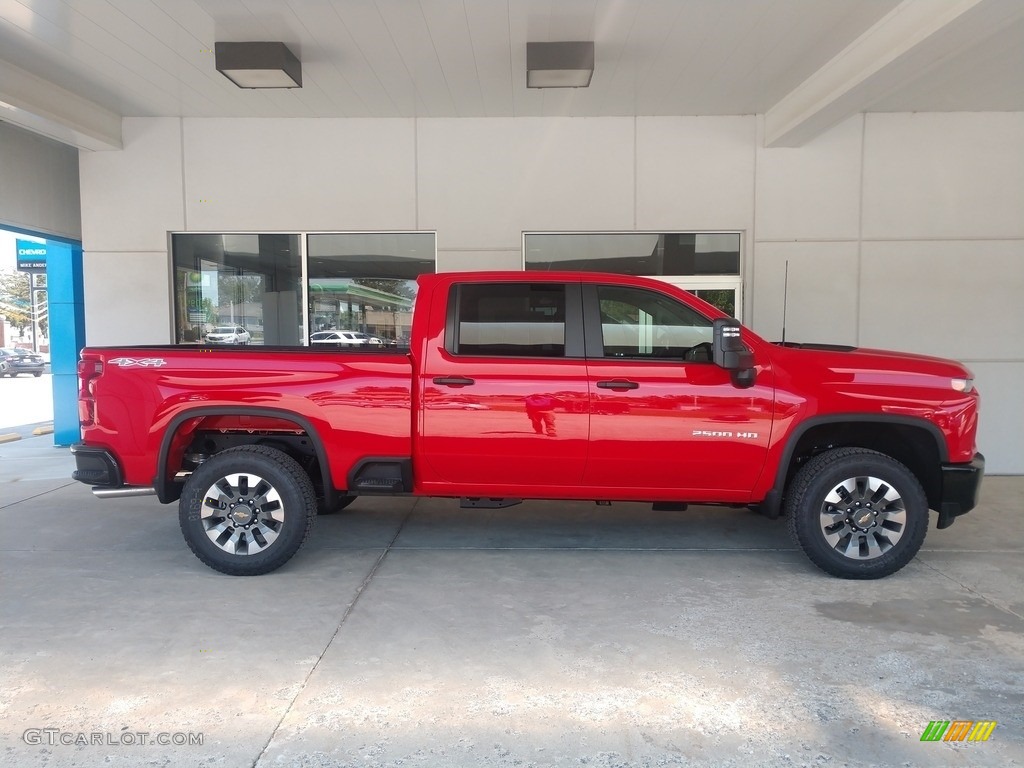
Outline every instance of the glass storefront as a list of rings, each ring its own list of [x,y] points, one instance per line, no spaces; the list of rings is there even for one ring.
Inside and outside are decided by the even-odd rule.
[[[351,234],[312,234],[308,236],[308,308],[311,343],[364,343],[394,346],[408,346],[417,277],[421,274],[434,272],[436,247],[434,233],[355,233]]]
[[[171,243],[174,278],[175,341],[180,344],[214,343],[283,345],[328,344],[339,346],[407,346],[418,275],[435,272],[436,248],[434,233],[296,233],[292,234],[173,234]]]
[[[436,271],[436,235],[431,232],[371,232],[367,233],[177,234],[171,235],[176,344],[222,343],[294,346],[313,345],[399,347],[408,346],[418,275]],[[654,277],[679,285],[737,318],[741,307],[740,233],[526,233],[523,237],[526,270],[594,271]]]
[[[528,233],[524,235],[525,268],[531,270],[596,271],[658,278],[684,288],[735,317],[742,306],[740,268],[741,241],[739,233],[700,233],[696,232],[652,233],[619,232],[615,233]]]
[[[178,344],[215,342],[240,344],[299,345],[303,336],[301,301],[301,240],[296,234],[173,234],[172,239],[174,282],[175,340]]]

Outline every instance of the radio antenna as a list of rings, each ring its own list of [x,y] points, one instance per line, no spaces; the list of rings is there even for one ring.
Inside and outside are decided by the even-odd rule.
[[[784,284],[783,318],[782,329],[782,335],[781,344],[785,345],[788,301],[788,278],[789,260],[787,259],[785,263]]]

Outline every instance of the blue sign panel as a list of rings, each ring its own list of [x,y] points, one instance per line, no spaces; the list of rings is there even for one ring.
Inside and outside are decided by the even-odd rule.
[[[45,273],[47,264],[48,244],[33,242],[18,239],[16,243],[17,255],[17,270],[25,272]]]

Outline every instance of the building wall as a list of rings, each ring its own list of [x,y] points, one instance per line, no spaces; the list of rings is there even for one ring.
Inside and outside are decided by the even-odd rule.
[[[0,122],[0,225],[75,240],[81,238],[81,219],[79,207],[79,167],[77,150],[4,122]]]
[[[744,233],[745,321],[768,338],[779,339],[785,319],[786,338],[888,347],[958,358],[974,368],[984,397],[980,442],[993,473],[1024,473],[1024,454],[1016,443],[1016,431],[1024,421],[1024,400],[1016,393],[1024,368],[1024,245],[1024,113],[874,114],[852,118],[799,149],[765,149],[760,117],[440,119],[125,119],[123,151],[81,154],[88,338],[92,344],[168,342],[171,338],[168,231],[436,230],[439,270],[522,268],[522,231],[737,230]]]

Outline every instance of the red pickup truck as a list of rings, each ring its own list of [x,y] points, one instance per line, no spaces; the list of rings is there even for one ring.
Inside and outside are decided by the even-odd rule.
[[[942,529],[975,506],[985,463],[975,446],[979,398],[969,370],[955,361],[850,347],[769,343],[693,295],[657,280],[592,273],[512,272],[432,274],[419,278],[408,346],[341,348],[158,346],[84,349],[79,364],[82,442],[74,446],[76,478],[102,497],[154,494],[163,504],[178,500],[181,531],[196,556],[212,568],[235,576],[267,573],[287,562],[307,539],[317,512],[337,509],[361,495],[406,494],[461,498],[464,507],[501,507],[529,498],[752,506],[771,517],[787,514],[797,542],[816,565],[832,575],[856,579],[885,577],[909,563],[922,545],[932,508]]]

